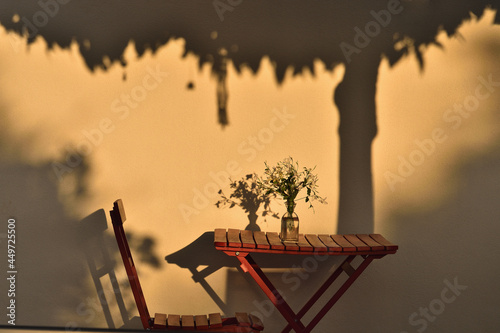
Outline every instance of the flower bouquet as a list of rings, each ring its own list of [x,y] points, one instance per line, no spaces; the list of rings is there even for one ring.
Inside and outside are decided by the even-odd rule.
[[[282,161],[278,162],[276,166],[270,168],[266,161],[264,175],[257,180],[258,186],[264,190],[266,195],[280,195],[285,202],[287,211],[282,218],[281,232],[280,237],[285,241],[298,241],[299,218],[294,211],[296,205],[296,201],[304,199],[309,204],[309,208],[314,208],[311,201],[318,201],[321,203],[326,203],[326,199],[319,196],[317,192],[317,186],[318,177],[313,172],[315,168],[308,168],[304,167],[300,170],[298,162],[294,162],[292,158],[288,157]],[[305,188],[305,196],[297,198],[298,194]]]

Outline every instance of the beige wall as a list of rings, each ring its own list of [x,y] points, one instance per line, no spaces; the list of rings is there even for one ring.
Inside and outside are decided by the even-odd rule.
[[[251,172],[262,173],[265,160],[273,163],[289,155],[305,166],[317,166],[321,194],[328,198],[328,205],[316,205],[315,213],[299,203],[298,212],[303,233],[335,233],[338,195],[338,115],[332,92],[342,79],[344,68],[341,64],[329,73],[321,62],[315,62],[316,75],[287,76],[281,86],[276,85],[270,62],[264,58],[257,76],[245,70],[238,75],[230,65],[227,78],[229,125],[222,130],[216,119],[216,83],[207,66],[197,71],[197,58],[192,55],[182,58],[184,40],[171,41],[156,53],[137,58],[131,41],[126,53],[127,68],[115,64],[108,70],[91,73],[84,65],[75,43],[69,50],[49,49],[41,38],[28,47],[22,38],[1,28],[0,33],[0,93],[2,188],[0,207],[3,221],[13,216],[18,224],[18,324],[52,326],[72,325],[106,327],[106,321],[95,301],[97,296],[79,242],[84,235],[75,229],[80,221],[98,209],[110,210],[113,200],[123,198],[128,220],[126,227],[138,239],[149,237],[155,241],[152,252],[161,264],[157,269],[137,259],[145,295],[152,312],[207,313],[222,310],[201,285],[193,281],[189,270],[166,262],[163,258],[183,248],[204,233],[217,227],[244,228],[249,221],[242,209],[217,209],[215,190],[230,191],[227,182],[216,183],[212,175],[230,174],[236,180]],[[500,98],[500,84],[479,88],[484,80],[500,81],[500,72],[493,47],[500,36],[500,29],[492,24],[495,13],[489,10],[483,18],[466,23],[460,30],[461,38],[438,37],[444,48],[430,47],[424,52],[425,66],[421,72],[413,55],[404,58],[391,69],[384,59],[379,68],[377,103],[379,133],[373,145],[373,173],[376,217],[375,230],[401,246],[399,253],[374,263],[318,328],[318,332],[330,332],[333,322],[347,332],[413,332],[425,325],[422,321],[410,323],[410,316],[440,297],[445,280],[469,286],[432,321],[427,320],[427,332],[459,332],[481,321],[486,333],[498,326],[498,288],[494,288],[499,252],[493,248],[499,213],[493,200],[498,193],[498,102]],[[235,270],[223,268],[206,278],[227,309],[264,313],[265,297]],[[258,224],[263,231],[278,231],[277,219],[258,217]],[[85,155],[85,163],[68,167],[68,154],[75,148]],[[296,295],[283,278],[284,270],[272,273],[289,299]],[[277,312],[264,319],[271,333],[283,324]],[[459,115],[450,111],[455,104],[473,103],[470,114]],[[318,277],[301,280],[301,288],[311,288],[319,283]],[[147,93],[126,105],[122,94],[134,94]],[[66,173],[55,172],[55,160],[67,166]],[[123,290],[128,308],[133,311],[129,290]],[[108,230],[106,240],[116,256],[116,251]],[[192,91],[185,88],[190,80],[196,85]],[[283,212],[280,201],[272,207]],[[322,265],[319,278],[329,270]],[[409,168],[403,161],[413,161],[414,166]],[[119,316],[114,309],[113,315],[120,326]],[[252,146],[252,138],[257,138],[258,147]]]

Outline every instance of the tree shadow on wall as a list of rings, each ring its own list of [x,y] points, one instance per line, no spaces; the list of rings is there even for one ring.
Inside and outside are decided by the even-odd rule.
[[[498,4],[490,0],[427,1],[393,0],[367,0],[352,2],[337,0],[319,2],[274,0],[246,1],[206,1],[202,0],[176,1],[154,0],[143,2],[117,0],[103,2],[96,0],[66,2],[56,0],[44,2],[5,0],[0,3],[0,21],[7,30],[26,36],[29,44],[41,36],[51,49],[57,45],[68,49],[72,42],[76,42],[88,68],[92,70],[99,68],[107,69],[116,62],[126,65],[123,54],[126,47],[132,40],[139,57],[149,50],[154,53],[171,39],[180,38],[185,39],[185,54],[192,53],[199,57],[199,65],[210,64],[217,83],[215,91],[218,97],[217,111],[221,125],[228,125],[227,105],[230,95],[225,84],[229,60],[236,70],[249,67],[256,74],[263,57],[269,57],[274,66],[277,84],[283,83],[287,68],[292,68],[294,76],[306,69],[314,73],[313,61],[320,59],[330,71],[339,63],[346,65],[344,79],[335,92],[334,101],[340,112],[340,180],[338,226],[338,233],[373,232],[373,197],[371,167],[371,144],[377,132],[375,98],[379,64],[383,56],[393,65],[410,53],[414,53],[424,69],[424,57],[422,52],[428,45],[436,43],[436,36],[441,30],[452,36],[465,20],[471,19],[471,15],[481,16],[486,7],[497,9]]]

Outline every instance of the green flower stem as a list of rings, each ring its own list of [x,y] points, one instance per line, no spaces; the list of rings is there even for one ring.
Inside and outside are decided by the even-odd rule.
[[[293,199],[287,199],[286,204],[288,213],[293,217],[294,209],[296,204],[295,203]]]

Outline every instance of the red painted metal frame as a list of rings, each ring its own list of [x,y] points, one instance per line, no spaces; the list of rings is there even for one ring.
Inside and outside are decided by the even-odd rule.
[[[375,255],[365,256],[362,262],[337,291],[316,315],[306,327],[301,319],[314,305],[344,271],[343,266],[346,263],[350,264],[357,255],[350,255],[344,261],[331,275],[302,308],[298,313],[295,313],[284,299],[249,253],[244,252],[224,251],[228,255],[236,257],[240,262],[244,272],[249,273],[263,291],[288,323],[281,333],[286,333],[293,329],[298,333],[307,333],[312,331],[312,330],[328,312],[361,274],[372,261],[383,256]]]

